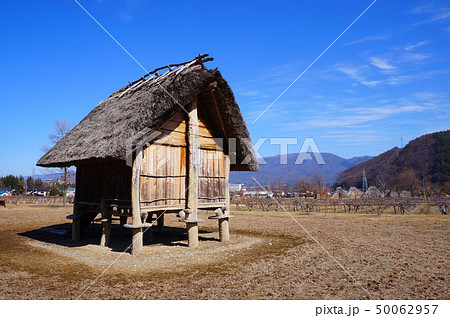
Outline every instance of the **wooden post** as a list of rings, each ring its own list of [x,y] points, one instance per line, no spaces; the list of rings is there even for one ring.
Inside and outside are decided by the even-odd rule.
[[[224,157],[224,166],[225,180],[224,178],[225,184],[225,194],[226,210],[229,211],[230,211],[230,197],[229,184],[230,164],[230,158],[228,154],[227,153]]]
[[[132,251],[132,255],[137,255],[142,251],[143,245],[143,238],[142,231],[143,227],[141,218],[140,201],[140,186],[139,188],[140,180],[140,170],[142,162],[142,151],[135,154],[136,155],[133,161],[132,174],[131,190],[132,208]]]
[[[101,223],[102,221],[102,234],[100,242],[100,246],[109,246],[110,237],[111,229],[111,216],[108,215],[105,209],[104,204],[104,200],[102,196],[100,206],[100,210],[102,218]]]
[[[188,235],[188,246],[191,247],[198,247],[198,222],[186,222],[187,229]]]
[[[221,242],[227,242],[230,240],[229,229],[229,218],[218,219],[219,223],[219,238]]]
[[[219,208],[215,210],[215,214],[214,216],[210,216],[209,219],[216,219],[218,220],[219,228],[219,238],[221,242],[227,242],[230,240],[229,229],[229,221],[233,216],[229,214],[229,211],[225,208],[223,209]]]
[[[225,184],[225,200],[226,204],[225,211],[226,209],[225,214],[228,215],[230,214],[230,198],[229,183],[230,163],[230,159],[228,154],[227,153],[224,157],[224,162]],[[229,218],[224,218],[226,219],[219,219],[219,237],[221,242],[227,242],[230,240],[229,227]]]
[[[137,227],[139,228],[133,228],[132,231],[132,247],[131,254],[134,255],[138,255],[141,251],[142,253],[143,245],[143,228],[141,227]]]
[[[109,246],[111,230],[111,216],[106,216],[106,220],[102,220],[102,234],[100,244],[100,246]]]
[[[197,215],[198,193],[198,184],[199,164],[200,160],[199,155],[198,128],[197,97],[195,97],[187,107],[188,114],[187,127],[186,131],[187,135],[187,159],[188,163],[187,168],[187,176],[186,211],[189,212],[185,220],[188,232],[188,247],[198,247],[198,220]]]

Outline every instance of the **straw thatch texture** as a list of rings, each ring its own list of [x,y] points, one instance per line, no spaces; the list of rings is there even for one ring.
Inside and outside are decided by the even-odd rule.
[[[126,148],[127,140],[147,128],[156,129],[168,119],[185,106],[201,91],[212,83],[217,82],[215,93],[218,108],[225,123],[227,138],[238,138],[236,153],[237,163],[231,166],[231,170],[249,170],[254,171],[259,169],[253,147],[249,149],[240,139],[245,138],[250,138],[246,125],[231,89],[226,81],[217,70],[209,70],[202,64],[194,61],[175,70],[169,71],[160,76],[140,80],[124,87],[99,104],[76,126],[60,141],[38,161],[37,165],[47,167],[57,167],[75,165],[86,161],[102,159],[115,159],[126,160]],[[251,160],[246,164],[240,164],[247,155]]]
[[[342,189],[344,188],[341,187],[337,187],[335,191],[331,197],[331,198],[336,199],[340,198],[339,197],[339,194],[341,194],[341,198],[348,198],[349,196],[348,197],[348,192]]]
[[[381,193],[378,189],[378,188],[374,186],[370,186],[367,191],[366,190],[365,196],[371,198],[376,198],[381,197]]]

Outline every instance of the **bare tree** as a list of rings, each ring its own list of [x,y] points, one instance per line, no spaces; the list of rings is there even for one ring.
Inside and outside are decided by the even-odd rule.
[[[67,133],[71,130],[71,126],[69,122],[67,120],[61,121],[57,119],[54,124],[54,128],[53,133],[48,134],[48,137],[52,145],[52,146],[43,145],[40,149],[44,152],[48,152],[52,147],[54,145],[63,138],[64,138]]]
[[[405,170],[392,179],[390,183],[391,188],[400,195],[402,191],[410,191],[413,196],[414,196],[416,192],[420,189],[420,183],[421,185],[420,179],[417,173],[412,169],[410,168]]]
[[[421,190],[423,196],[425,197],[432,196],[434,192],[433,185],[426,177],[422,177],[421,186],[422,189]]]
[[[305,195],[307,191],[312,189],[311,181],[308,177],[302,176],[301,176],[295,184],[295,188],[298,193],[305,193]]]
[[[450,181],[448,181],[444,183],[441,188],[440,191],[442,195],[450,195]]]
[[[324,192],[326,183],[325,178],[321,172],[317,171],[313,174],[313,175],[311,179],[314,189],[317,194],[321,194]]]
[[[275,197],[281,197],[283,192],[285,192],[286,188],[286,184],[284,182],[280,181],[273,181],[269,183],[268,189],[272,191]]]
[[[376,181],[377,188],[379,189],[382,194],[383,198],[384,197],[389,195],[388,185],[389,183],[387,178],[383,176],[377,176]]]
[[[67,134],[71,129],[71,124],[67,120],[61,121],[57,119],[54,124],[54,128],[53,133],[48,134],[48,137],[52,145],[54,145],[67,135]],[[68,167],[61,167],[56,172],[62,174],[62,182],[61,187],[63,191],[63,205],[66,206],[66,193],[69,186],[71,180],[73,176],[71,174]],[[40,148],[45,152],[47,152],[52,148],[44,145]]]

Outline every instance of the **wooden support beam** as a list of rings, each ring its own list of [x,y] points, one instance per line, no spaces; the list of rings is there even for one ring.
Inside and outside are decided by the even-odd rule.
[[[142,161],[142,151],[135,154],[136,155],[133,161],[131,189],[132,209],[132,255],[137,255],[142,251],[143,247],[143,226],[141,218],[140,201],[140,184],[139,180],[140,176],[140,172]]]
[[[100,244],[100,246],[109,246],[110,242],[111,226],[111,216],[109,216],[106,221],[102,222],[102,234]]]
[[[189,247],[198,247],[198,216],[197,218],[198,190],[199,182],[198,182],[200,158],[198,136],[198,122],[197,101],[197,97],[195,97],[187,107],[188,115],[186,131],[187,137],[187,166],[186,207],[185,211],[189,212],[186,216],[185,220],[188,232],[188,243]]]
[[[214,216],[210,216],[209,219],[216,219],[218,220],[219,228],[219,238],[221,242],[227,242],[230,240],[229,229],[229,221],[233,216],[228,213],[230,212],[224,209],[219,208],[215,210],[215,214]]]
[[[227,153],[224,157],[224,162],[225,184],[225,202],[226,206],[224,210],[224,213],[226,216],[230,216],[230,200],[229,183],[230,163],[230,159],[228,154]],[[229,227],[229,221],[230,217],[227,218],[219,219],[219,237],[221,242],[227,242],[230,240]]]
[[[219,238],[221,242],[227,242],[230,240],[229,229],[229,218],[223,218],[218,220],[219,224]]]
[[[188,246],[191,247],[198,247],[198,222],[186,222],[187,229],[188,235]]]
[[[225,198],[226,210],[228,213],[229,215],[230,209],[230,197],[229,184],[230,164],[230,158],[228,154],[225,154],[224,157],[224,167],[225,181],[224,179],[225,185]]]
[[[141,227],[137,228],[133,228],[132,231],[132,247],[131,254],[133,255],[137,255],[142,252],[143,246],[143,228]]]
[[[125,223],[124,228],[133,229],[139,229],[152,227],[152,224],[150,223],[144,223],[137,225],[130,224],[126,224]]]
[[[105,207],[103,198],[101,198],[100,213],[101,211],[102,221],[102,233],[100,242],[100,246],[109,246],[110,239],[111,229],[112,216],[107,214]]]
[[[187,140],[188,147],[187,148],[187,180],[186,209],[190,209],[192,211],[190,217],[196,220],[197,216],[198,190],[198,183],[200,156],[199,152],[198,135],[198,124],[197,101],[197,97],[195,97],[187,108],[188,113]]]

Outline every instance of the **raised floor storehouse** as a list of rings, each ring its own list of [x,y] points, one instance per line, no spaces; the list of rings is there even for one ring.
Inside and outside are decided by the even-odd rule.
[[[44,167],[59,167],[76,166],[76,190],[72,220],[72,239],[79,240],[91,222],[100,214],[103,229],[100,245],[109,245],[112,220],[118,218],[122,226],[132,229],[132,254],[138,254],[143,248],[143,234],[156,218],[159,226],[163,225],[163,218],[165,213],[176,213],[182,222],[186,223],[189,246],[198,246],[198,209],[215,211],[213,218],[218,219],[220,237],[223,242],[229,240],[229,197],[228,182],[230,170],[258,170],[258,165],[247,128],[231,88],[218,70],[209,70],[202,63],[213,59],[203,55],[189,62],[169,65],[155,70],[116,92],[99,104],[59,142],[36,163]]]

